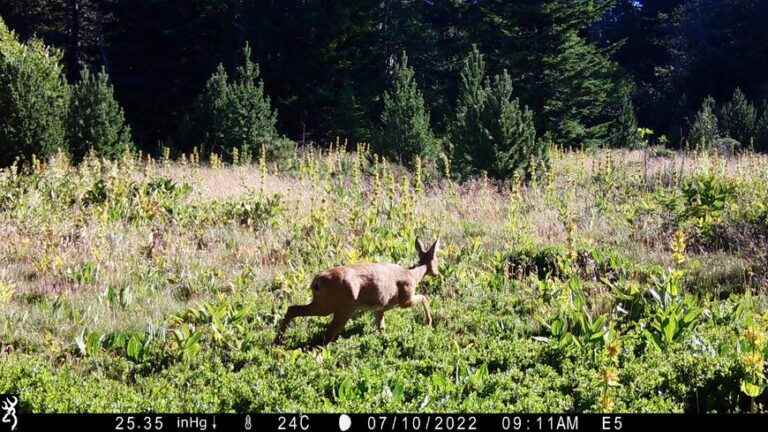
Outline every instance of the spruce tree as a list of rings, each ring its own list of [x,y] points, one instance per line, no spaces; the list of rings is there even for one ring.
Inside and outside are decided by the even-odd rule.
[[[526,107],[521,107],[518,100],[513,97],[512,79],[505,69],[501,75],[495,76],[493,82],[488,81],[486,85],[488,96],[487,107],[484,111],[484,123],[488,125],[490,136],[492,163],[488,172],[493,177],[502,179],[515,177],[526,178],[530,175],[535,173],[541,162],[548,162],[547,146],[536,139],[536,131],[532,112]]]
[[[756,137],[755,128],[757,120],[757,113],[755,108],[748,100],[740,88],[736,88],[730,101],[724,105],[719,112],[719,127],[722,135],[732,138],[738,141],[742,147],[748,147],[755,144]]]
[[[708,150],[712,149],[718,137],[718,120],[715,114],[716,104],[715,99],[710,96],[703,101],[700,109],[696,116],[689,133],[688,140],[688,145],[690,149],[704,150]]]
[[[272,109],[270,98],[265,94],[263,82],[259,78],[260,74],[259,66],[251,60],[251,48],[247,43],[243,50],[243,64],[237,67],[235,78],[229,85],[227,114],[225,126],[229,132],[228,141],[223,144],[228,154],[235,148],[256,152],[262,143],[267,144],[268,151],[276,151],[270,146],[280,140],[273,140],[277,135],[276,129],[277,115],[276,111]]]
[[[385,91],[383,98],[384,105],[381,117],[381,129],[377,135],[376,148],[383,154],[395,159],[399,159],[408,164],[413,164],[417,155],[423,160],[435,160],[439,153],[439,145],[431,130],[429,113],[426,108],[423,96],[415,80],[415,72],[408,64],[407,54],[403,53],[399,62],[395,67],[392,90]]]
[[[68,137],[72,154],[75,160],[81,160],[91,148],[98,156],[115,159],[121,156],[124,152],[132,147],[131,132],[130,128],[125,121],[123,110],[114,97],[114,90],[104,69],[94,76],[85,66],[81,71],[80,81],[73,86],[69,112],[68,131]]]
[[[66,150],[66,116],[70,93],[70,89],[64,77],[61,61],[62,56],[59,51],[44,45],[41,41],[34,39],[23,45],[0,18],[0,166],[5,166],[13,162],[17,157],[28,158],[34,155],[45,158],[59,150]]]

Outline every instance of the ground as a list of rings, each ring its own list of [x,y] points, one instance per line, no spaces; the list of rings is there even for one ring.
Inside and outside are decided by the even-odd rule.
[[[26,409],[49,412],[180,411],[216,412],[267,411],[534,411],[731,412],[764,410],[768,269],[768,157],[751,154],[734,157],[649,150],[631,151],[553,152],[549,173],[528,183],[450,180],[450,167],[426,165],[414,172],[379,160],[363,146],[352,152],[304,150],[285,160],[231,165],[194,159],[149,160],[136,154],[115,163],[91,159],[74,168],[63,157],[24,170],[4,169],[0,177],[0,393],[19,393]],[[351,321],[336,343],[319,347],[328,318],[297,318],[289,328],[284,347],[272,346],[276,328],[288,305],[309,302],[311,276],[336,265],[364,262],[416,263],[415,239],[441,239],[440,276],[426,279],[416,290],[430,296],[435,325],[427,327],[421,309],[389,311],[386,331],[377,333],[371,313]]]

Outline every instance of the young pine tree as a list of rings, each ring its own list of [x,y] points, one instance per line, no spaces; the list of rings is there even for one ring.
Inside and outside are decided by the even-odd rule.
[[[243,64],[237,68],[235,78],[229,85],[228,111],[226,118],[226,125],[232,138],[225,144],[225,148],[229,154],[233,148],[246,149],[255,153],[262,143],[272,144],[277,134],[276,128],[277,116],[276,111],[272,109],[270,99],[265,93],[263,83],[259,78],[260,73],[259,68],[251,59],[251,47],[246,43],[243,52]],[[275,150],[268,145],[268,151]]]
[[[631,90],[624,85],[620,91],[618,112],[616,118],[613,129],[613,140],[612,144],[617,147],[624,148],[636,148],[642,143],[638,131],[638,126],[631,95]]]
[[[64,77],[61,61],[61,53],[57,50],[47,47],[40,41],[35,39],[23,45],[0,18],[0,166],[10,165],[17,157],[28,158],[34,155],[45,158],[59,150],[66,150],[66,117],[70,94],[70,89]]]
[[[520,107],[519,101],[513,97],[512,79],[505,69],[502,74],[495,77],[492,84],[489,80],[486,84],[488,94],[487,107],[484,111],[484,121],[490,134],[491,142],[492,163],[488,171],[491,176],[498,178],[511,178],[515,176],[525,178],[534,173],[542,162],[548,162],[548,148],[543,142],[537,141],[533,115],[532,111],[525,107]]]
[[[81,71],[80,81],[73,86],[69,112],[68,131],[68,137],[73,158],[80,161],[91,148],[97,155],[111,159],[115,159],[121,156],[124,152],[132,147],[131,131],[125,120],[123,110],[114,97],[114,90],[104,69],[94,76],[85,66]]]
[[[688,145],[690,149],[704,150],[708,150],[712,149],[718,136],[718,120],[715,114],[716,103],[713,97],[709,96],[704,100],[700,109],[696,116],[689,133],[688,140]]]
[[[488,98],[488,91],[485,84],[485,61],[477,46],[473,46],[464,63],[459,79],[459,92],[455,117],[453,122],[449,126],[450,141],[453,147],[453,159],[457,172],[467,176],[482,170],[487,170],[492,164],[493,156],[489,142],[490,135],[483,121]]]
[[[204,91],[198,98],[195,109],[182,134],[200,148],[203,153],[216,153],[231,156],[235,149],[253,154],[257,154],[264,143],[268,152],[273,155],[282,152],[281,146],[287,141],[278,139],[276,130],[277,112],[272,109],[270,100],[264,91],[263,83],[259,78],[259,68],[251,59],[251,49],[247,44],[243,50],[244,62],[237,69],[234,77],[230,77],[221,63],[206,83]]]
[[[454,150],[454,160],[460,172],[466,175],[475,174],[483,171],[494,178],[527,177],[548,161],[548,148],[546,144],[537,140],[533,114],[527,107],[521,107],[519,101],[513,97],[512,79],[506,70],[492,80],[485,78],[485,64],[482,54],[474,47],[465,61],[460,77],[460,90],[455,120],[450,128],[449,134]]]
[[[719,127],[722,135],[732,138],[738,141],[742,147],[749,147],[755,144],[756,137],[755,128],[757,117],[757,113],[755,108],[747,99],[743,92],[738,88],[736,88],[730,101],[723,106],[719,113]]]
[[[407,56],[404,52],[395,69],[393,87],[391,91],[385,91],[383,99],[384,107],[381,117],[381,129],[376,138],[376,146],[379,152],[392,158],[399,159],[410,165],[414,163],[417,155],[424,161],[435,160],[440,152],[439,145],[431,130],[429,113],[426,108],[423,96],[416,83],[414,70],[408,64]]]

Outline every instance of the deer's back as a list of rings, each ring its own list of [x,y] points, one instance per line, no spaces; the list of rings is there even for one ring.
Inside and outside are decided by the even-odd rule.
[[[410,286],[410,277],[408,271],[399,265],[382,263],[378,264],[361,264],[337,267],[322,272],[315,277],[312,286],[316,300],[323,302],[325,298],[332,299],[340,308],[345,306],[363,308],[378,309],[397,305],[401,290]]]

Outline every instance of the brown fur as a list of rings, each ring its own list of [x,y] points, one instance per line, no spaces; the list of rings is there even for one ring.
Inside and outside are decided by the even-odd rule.
[[[407,269],[399,265],[386,263],[349,265],[332,268],[316,275],[311,285],[313,296],[311,304],[290,306],[278,329],[275,341],[276,345],[282,343],[283,334],[293,318],[300,316],[325,316],[333,314],[333,318],[327,329],[324,344],[333,341],[351,317],[360,312],[370,311],[374,313],[378,329],[384,330],[383,316],[385,311],[396,307],[407,308],[415,305],[422,304],[426,313],[428,326],[433,324],[428,299],[424,294],[415,294],[415,289],[425,275],[438,275],[437,253],[439,245],[439,239],[427,251],[418,239],[415,246],[419,256],[419,264]]]

